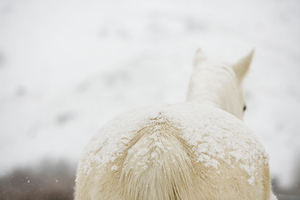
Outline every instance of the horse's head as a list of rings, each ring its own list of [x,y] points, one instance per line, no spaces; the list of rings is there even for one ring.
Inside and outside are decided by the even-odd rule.
[[[208,104],[222,109],[234,115],[242,120],[244,111],[246,108],[242,86],[243,80],[250,66],[254,51],[254,50],[250,52],[247,56],[241,59],[235,64],[230,64],[216,61],[208,59],[201,50],[198,50],[195,56],[194,71],[190,79],[189,89],[188,90],[187,101],[191,101],[195,102]]]

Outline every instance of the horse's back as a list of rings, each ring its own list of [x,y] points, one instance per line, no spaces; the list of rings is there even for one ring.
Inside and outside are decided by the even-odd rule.
[[[151,200],[184,199],[270,199],[270,178],[268,164],[268,159],[263,147],[253,133],[246,128],[242,122],[233,116],[219,109],[209,108],[192,103],[181,103],[170,105],[161,105],[142,108],[122,115],[109,122],[88,144],[78,169],[75,199],[147,199]]]

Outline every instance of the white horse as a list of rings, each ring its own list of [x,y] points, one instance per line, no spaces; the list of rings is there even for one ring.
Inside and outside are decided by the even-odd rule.
[[[246,107],[242,90],[242,82],[252,60],[253,52],[233,65],[212,61],[206,58],[200,50],[196,54],[194,71],[190,80],[190,84],[187,98],[188,102],[173,104],[164,104],[145,107],[120,115],[106,124],[90,141],[87,145],[78,166],[75,193],[75,200],[189,200],[212,199],[217,200],[276,199],[271,190],[271,180],[269,171],[268,156],[259,140],[244,124],[241,120]]]

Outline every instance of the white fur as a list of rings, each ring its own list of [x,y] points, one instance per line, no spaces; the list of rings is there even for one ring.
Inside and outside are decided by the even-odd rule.
[[[242,81],[248,70],[253,56],[253,52],[233,65],[209,60],[199,49],[196,55],[194,71],[190,83],[187,100],[193,102],[167,105],[150,106],[126,113],[112,120],[95,135],[88,144],[78,166],[75,194],[75,200],[103,199],[108,200],[175,200],[218,199],[226,200],[251,199],[276,199],[271,190],[268,157],[263,147],[256,137],[239,119],[242,119],[245,103],[242,91]]]

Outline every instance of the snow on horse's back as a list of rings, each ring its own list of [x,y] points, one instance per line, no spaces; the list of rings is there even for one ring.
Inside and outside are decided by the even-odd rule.
[[[253,52],[233,65],[212,61],[207,58],[199,49],[196,55],[194,71],[191,77],[187,98],[188,102],[172,104],[162,104],[143,107],[118,116],[107,123],[90,141],[85,148],[83,156],[78,165],[75,192],[75,199],[136,200],[176,200],[221,199],[225,200],[244,199],[266,199],[275,198],[271,191],[268,156],[259,140],[241,121],[245,105],[242,89],[242,81],[251,63]]]

